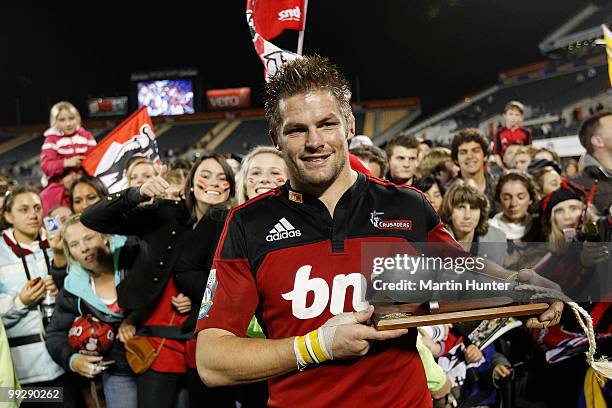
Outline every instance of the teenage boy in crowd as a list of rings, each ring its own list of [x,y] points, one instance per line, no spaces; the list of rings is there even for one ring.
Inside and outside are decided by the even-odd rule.
[[[477,188],[481,192],[485,194],[492,206],[494,202],[494,198],[496,181],[495,177],[486,170],[486,166],[490,153],[490,149],[488,140],[480,130],[473,128],[468,128],[460,131],[454,136],[451,145],[451,158],[458,164],[460,171],[458,177],[450,180],[447,186],[450,187],[457,179],[461,179]]]
[[[388,165],[389,171],[386,178],[396,184],[401,185],[412,185],[415,179],[418,165],[419,141],[412,135],[398,135],[387,143],[385,149],[388,159]]]

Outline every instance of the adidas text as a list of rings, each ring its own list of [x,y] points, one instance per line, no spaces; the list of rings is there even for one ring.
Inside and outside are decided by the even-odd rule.
[[[270,242],[288,238],[296,237],[300,237],[302,235],[301,234],[300,230],[294,230],[290,231],[287,231],[279,232],[272,234],[271,234],[266,237],[266,241]]]

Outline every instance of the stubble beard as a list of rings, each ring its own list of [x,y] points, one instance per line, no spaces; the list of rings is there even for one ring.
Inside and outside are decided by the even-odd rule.
[[[287,154],[285,149],[282,149],[282,155],[288,169],[290,175],[289,179],[294,182],[294,186],[302,189],[306,189],[308,192],[316,194],[324,191],[333,184],[340,174],[347,161],[347,154],[342,154],[338,155],[334,152],[339,158],[333,162],[327,174],[323,176],[312,177],[304,168],[300,168]]]

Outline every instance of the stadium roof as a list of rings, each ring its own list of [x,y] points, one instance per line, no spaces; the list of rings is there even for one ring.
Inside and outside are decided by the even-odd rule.
[[[599,6],[594,4],[588,4],[579,12],[566,21],[542,41],[539,45],[540,50],[545,54],[555,50],[577,46],[586,46],[591,44],[593,40],[602,36],[601,24],[612,25],[612,1],[611,3]]]

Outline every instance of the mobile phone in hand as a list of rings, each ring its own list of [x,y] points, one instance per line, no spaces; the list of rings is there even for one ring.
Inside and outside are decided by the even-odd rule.
[[[45,217],[44,219],[44,223],[47,233],[47,235],[48,239],[52,239],[60,228],[61,224],[58,218],[59,217]]]
[[[563,228],[563,230],[562,230],[565,241],[568,242],[576,241],[577,233],[576,228]]]

